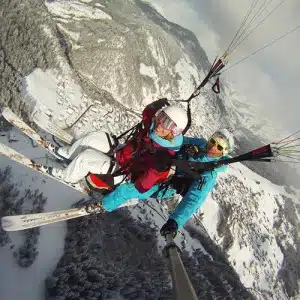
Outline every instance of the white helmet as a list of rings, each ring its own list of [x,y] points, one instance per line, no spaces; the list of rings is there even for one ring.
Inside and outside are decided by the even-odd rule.
[[[226,140],[227,144],[227,147],[225,148],[223,153],[226,155],[233,150],[234,146],[234,140],[233,135],[228,131],[230,130],[224,129],[219,129],[221,130],[217,130],[212,136],[213,137],[221,136],[222,137]]]
[[[171,105],[164,108],[155,115],[156,119],[158,122],[162,122],[165,128],[169,128],[172,129],[173,134],[176,135],[180,134],[186,127],[188,123],[188,120],[187,113],[183,108],[172,105]],[[167,116],[169,120],[166,120],[166,116]]]

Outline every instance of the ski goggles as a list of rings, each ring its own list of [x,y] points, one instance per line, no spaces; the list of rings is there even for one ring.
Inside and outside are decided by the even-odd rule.
[[[155,118],[155,123],[156,127],[159,123],[163,128],[170,130],[173,134],[175,136],[181,134],[183,130],[177,127],[176,123],[165,113],[162,111],[158,113]]]
[[[209,143],[212,145],[216,145],[216,146],[218,150],[218,151],[223,152],[227,152],[228,150],[228,145],[226,141],[220,136],[214,136],[210,138]]]

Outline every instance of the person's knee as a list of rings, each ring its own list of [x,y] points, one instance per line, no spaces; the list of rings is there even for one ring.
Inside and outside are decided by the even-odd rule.
[[[82,144],[86,146],[87,147],[106,153],[110,150],[111,146],[111,136],[106,133],[107,132],[101,131],[99,132],[92,132],[86,135],[82,140]]]
[[[101,155],[101,153],[95,150],[91,149],[86,149],[77,156],[77,159],[81,161],[88,160],[92,159]]]
[[[102,140],[106,138],[106,133],[103,131],[93,131],[95,132],[88,133],[84,138],[89,141]]]
[[[78,164],[85,168],[88,168],[89,172],[97,174],[104,174],[111,173],[111,172],[113,168],[113,162],[112,162],[110,157],[103,153],[99,151],[91,149],[85,149],[81,154],[80,153],[76,159]]]
[[[93,132],[87,133],[86,135],[82,137],[82,143],[87,144],[91,142],[92,141],[97,138],[98,133],[95,131]]]

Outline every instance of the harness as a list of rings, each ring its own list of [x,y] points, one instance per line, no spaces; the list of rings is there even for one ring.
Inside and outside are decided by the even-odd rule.
[[[161,194],[160,198],[163,198],[167,192],[169,188],[175,189],[177,194],[180,194],[183,198],[188,191],[194,180],[199,180],[198,190],[199,188],[200,190],[205,182],[203,178],[200,173],[193,170],[186,164],[181,166],[180,170],[184,171],[184,174],[175,174],[167,181],[161,185],[155,195]],[[178,159],[182,162],[188,161],[191,157],[195,159],[204,153],[204,150],[199,147],[198,145],[194,144],[185,144],[181,149],[177,155],[177,159]]]
[[[148,134],[150,128],[144,126],[142,121],[120,135],[119,136],[106,134],[107,140],[111,149],[106,153],[110,158],[110,165],[107,174],[94,174],[90,173],[85,177],[88,187],[93,190],[97,189],[110,192],[111,191],[126,180],[127,180],[132,171],[129,169],[133,161],[142,157],[146,153],[150,153],[155,155],[155,148],[150,146],[152,144],[147,143],[148,148],[144,148],[144,141]],[[119,149],[117,148],[120,144],[120,139],[125,137],[124,145],[131,141],[133,147],[133,151],[131,154],[131,159],[125,164],[121,167],[114,171],[113,170],[116,164],[115,155]],[[160,99],[151,104],[151,108],[155,114],[158,110],[165,106],[169,104],[165,98],[164,99]],[[123,175],[124,179],[118,184],[114,185],[114,177],[120,176]],[[144,131],[144,134],[141,132]]]
[[[142,159],[143,155],[150,153],[156,157],[155,162],[157,161],[157,170],[162,171],[167,169],[167,164],[170,168],[171,163],[167,157],[168,162],[164,163],[163,159],[165,156],[166,150],[160,152],[159,148],[153,147],[151,143],[146,143],[147,147],[145,147],[145,138],[148,138],[150,127],[148,119],[148,126],[145,127],[144,123],[142,121],[120,135],[119,136],[106,134],[110,149],[108,153],[107,153],[111,158],[108,174],[88,174],[86,181],[89,187],[93,189],[97,187],[93,182],[99,183],[101,187],[105,190],[111,191],[126,180],[128,180],[129,175],[133,172],[130,168],[134,160]],[[131,154],[131,158],[125,165],[114,171],[113,170],[116,164],[115,154],[118,150],[118,146],[120,145],[120,139],[126,136],[124,144],[131,142],[133,146],[133,151]],[[170,104],[166,98],[162,98],[148,105],[145,109],[150,109],[154,116],[157,111]],[[114,185],[114,178],[121,175],[125,176],[121,183]],[[190,115],[190,110],[188,106],[188,115]],[[189,124],[185,130],[186,132],[190,124]],[[134,181],[135,177],[130,179]],[[140,133],[144,130],[144,134]]]

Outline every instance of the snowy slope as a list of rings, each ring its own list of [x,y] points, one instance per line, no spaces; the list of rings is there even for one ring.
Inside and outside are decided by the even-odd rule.
[[[15,232],[10,234],[12,243],[0,249],[1,279],[0,283],[1,299],[42,299],[44,295],[44,288],[42,283],[45,278],[50,275],[63,252],[64,245],[65,227],[64,222],[47,226],[41,228],[41,234],[38,242],[39,254],[30,269],[30,276],[28,276],[28,270],[18,267],[14,261],[10,247],[14,244],[16,248],[20,242],[20,236],[22,233]],[[4,157],[0,157],[0,167],[3,168],[7,165],[11,166],[14,177],[12,181],[20,182],[20,187],[21,191],[26,188],[37,189],[42,191],[47,200],[44,210],[49,211],[69,208],[71,204],[83,197],[80,193],[66,187],[49,178],[46,178]],[[50,163],[56,165],[52,158],[47,158],[48,156],[43,149],[38,148],[33,148],[30,139],[25,137],[16,130],[13,130],[0,138],[0,141],[12,146],[17,150],[42,163]],[[8,136],[19,142],[8,143]],[[36,288],[33,288],[33,282],[42,284],[36,284]]]
[[[283,244],[288,242],[295,246],[291,232],[291,228],[292,224],[287,220],[287,216],[280,216],[280,205],[284,206],[287,197],[293,199],[297,204],[299,197],[299,191],[292,194],[283,187],[275,185],[240,164],[236,164],[232,166],[227,174],[222,174],[219,179],[218,187],[207,200],[202,209],[204,216],[203,222],[210,234],[216,242],[226,248],[231,262],[239,274],[242,281],[246,287],[253,288],[253,291],[260,291],[267,300],[266,290],[272,294],[273,299],[286,299],[286,295],[283,291],[283,286],[278,280],[278,275],[283,263],[284,257],[277,239],[281,240]],[[298,208],[296,222],[299,222],[300,212]],[[279,227],[275,225],[282,218],[282,222]],[[219,228],[215,227],[217,223]],[[257,294],[258,298],[262,296]],[[281,235],[285,232],[285,236]]]

